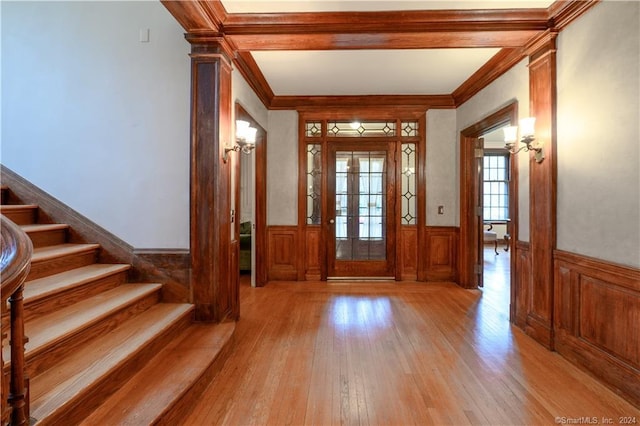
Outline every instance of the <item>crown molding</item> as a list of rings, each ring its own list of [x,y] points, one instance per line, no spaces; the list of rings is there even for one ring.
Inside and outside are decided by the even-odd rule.
[[[526,57],[524,50],[521,48],[502,49],[458,87],[452,94],[456,107],[460,106],[480,91],[505,73],[520,61]]]
[[[551,4],[548,9],[549,21],[549,28],[552,28],[557,31],[564,29],[569,24],[588,10],[600,2],[600,0],[558,0]]]
[[[275,95],[258,66],[250,52],[238,51],[234,59],[234,62],[238,70],[244,78],[247,83],[254,91],[266,108],[270,109]]]

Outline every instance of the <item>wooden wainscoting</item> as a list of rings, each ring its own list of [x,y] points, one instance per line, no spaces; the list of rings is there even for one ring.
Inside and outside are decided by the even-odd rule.
[[[525,329],[527,324],[527,315],[530,310],[529,295],[529,289],[532,282],[531,275],[530,247],[528,242],[520,241],[516,241],[515,248],[515,271],[513,271],[513,279],[515,299],[515,311],[514,322],[520,328]]]
[[[267,230],[267,249],[268,280],[298,280],[298,263],[301,259],[298,255],[298,230],[297,226],[269,226]]]
[[[400,267],[399,275],[401,280],[406,281],[413,281],[417,280],[418,270],[418,227],[414,225],[405,225],[400,227],[400,241],[397,265]]]
[[[324,245],[322,241],[322,234],[320,226],[307,226],[305,229],[305,245],[304,249],[305,257],[305,269],[304,278],[308,281],[318,281],[322,279],[322,270],[325,263],[325,258],[323,250]]]
[[[420,251],[425,255],[420,257],[418,268],[419,272],[419,280],[426,281],[457,281],[457,275],[459,228],[455,227],[426,227],[425,238],[423,242],[423,250]]]
[[[554,320],[555,349],[568,359],[589,371],[629,399],[633,404],[640,405],[640,270],[558,250],[554,254],[554,279],[555,283]]]

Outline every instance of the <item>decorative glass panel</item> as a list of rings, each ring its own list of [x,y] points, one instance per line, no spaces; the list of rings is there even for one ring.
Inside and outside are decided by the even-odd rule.
[[[416,209],[416,144],[412,143],[402,144],[402,160],[401,183],[401,224],[406,225],[415,225],[417,216]]]
[[[321,153],[321,144],[307,144],[307,151],[307,224],[318,225],[321,223],[321,182],[322,176]]]
[[[322,135],[321,128],[321,122],[306,122],[306,137],[319,137]]]
[[[418,136],[418,122],[416,121],[411,121],[409,122],[402,122],[401,125],[401,136],[404,137],[414,137]]]
[[[327,124],[327,136],[332,137],[388,137],[396,135],[396,121],[382,122],[347,122],[329,121]]]
[[[336,260],[384,260],[386,256],[385,242],[386,188],[386,153],[378,151],[365,152],[340,151],[336,152],[335,192],[335,222]]]

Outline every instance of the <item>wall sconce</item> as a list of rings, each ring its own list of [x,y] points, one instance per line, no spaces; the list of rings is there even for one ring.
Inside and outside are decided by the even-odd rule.
[[[248,155],[255,147],[257,128],[251,127],[249,122],[244,120],[236,120],[236,139],[234,147],[227,147],[224,149],[223,162],[227,164],[229,152],[233,151],[237,152],[241,151]]]
[[[504,138],[506,145],[506,147],[513,156],[523,150],[526,152],[530,151],[534,151],[535,153],[534,157],[537,163],[543,162],[544,156],[541,145],[533,144],[535,139],[534,135],[535,121],[535,117],[530,117],[520,120],[520,127],[521,137],[520,142],[525,145],[518,149],[516,144],[517,140],[518,126],[509,126],[504,128]]]

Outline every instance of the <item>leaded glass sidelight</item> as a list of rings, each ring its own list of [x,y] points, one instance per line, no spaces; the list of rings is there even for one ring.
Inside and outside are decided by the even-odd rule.
[[[322,174],[321,151],[321,144],[308,144],[307,147],[307,205],[307,224],[318,225],[321,223],[321,184]]]
[[[416,144],[412,143],[406,143],[401,146],[402,167],[401,176],[401,224],[406,225],[412,225],[416,224],[416,163]]]

